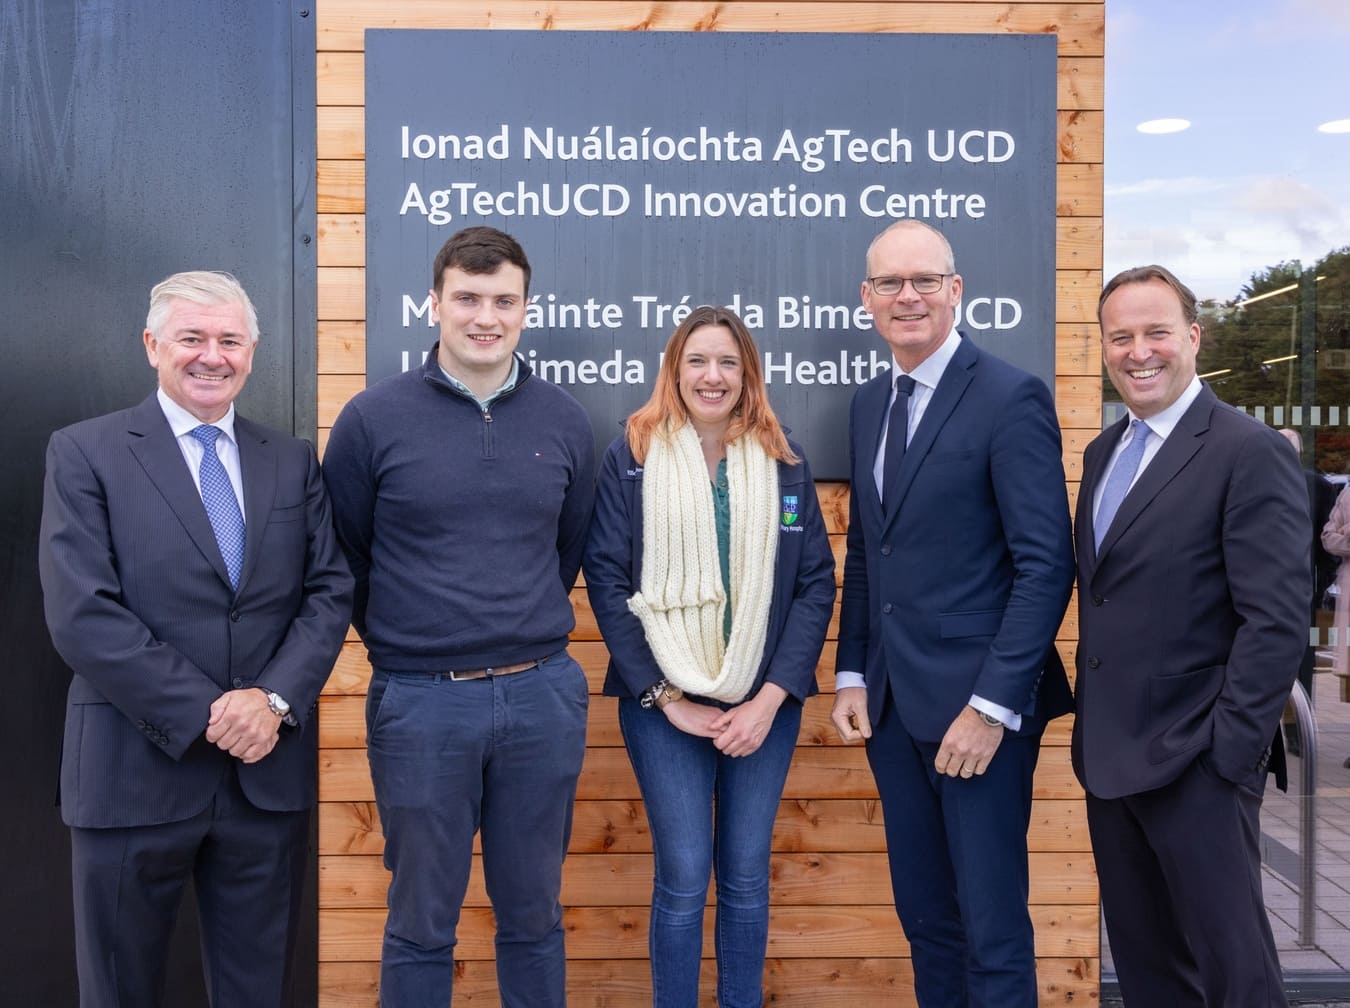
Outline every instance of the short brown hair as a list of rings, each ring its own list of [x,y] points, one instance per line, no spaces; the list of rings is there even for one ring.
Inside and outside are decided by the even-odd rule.
[[[520,268],[524,275],[524,293],[528,295],[531,276],[531,268],[522,246],[509,234],[489,226],[474,226],[459,230],[447,240],[436,255],[433,265],[433,288],[439,297],[442,290],[444,271],[449,268],[458,268],[469,274],[479,275],[495,272],[503,262],[508,262]]]
[[[1100,327],[1103,306],[1108,297],[1124,284],[1141,283],[1157,280],[1162,282],[1172,289],[1179,299],[1184,318],[1188,326],[1197,322],[1198,314],[1197,300],[1195,294],[1172,273],[1161,265],[1152,264],[1127,269],[1118,273],[1107,282],[1100,295],[1097,307],[1097,316]]]

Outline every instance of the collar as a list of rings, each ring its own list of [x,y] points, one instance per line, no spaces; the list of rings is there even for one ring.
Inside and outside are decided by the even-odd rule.
[[[939,347],[912,371],[908,373],[917,383],[931,389],[936,388],[943,374],[959,348],[961,341],[960,335],[954,327]],[[893,356],[892,365],[892,388],[901,375],[905,373]]]
[[[456,390],[485,405],[513,389],[519,380],[520,370],[520,356],[512,353],[512,366],[503,384],[481,401],[476,394],[457,378],[440,365],[438,358],[434,358],[434,365],[444,379]]]
[[[1202,392],[1202,384],[1198,377],[1194,376],[1189,384],[1172,404],[1146,420],[1149,429],[1161,440],[1165,440],[1172,432],[1182,417]],[[1140,419],[1131,411],[1127,411],[1129,420]],[[1128,423],[1125,428],[1128,432]]]
[[[204,423],[171,399],[161,387],[157,391],[157,399],[175,438],[181,437]],[[223,431],[230,441],[237,444],[234,427],[236,416],[235,406],[231,403],[225,415],[211,424]]]

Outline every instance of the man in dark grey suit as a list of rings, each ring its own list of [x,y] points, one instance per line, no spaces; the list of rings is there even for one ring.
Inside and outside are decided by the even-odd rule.
[[[143,342],[160,388],[140,405],[56,431],[49,442],[40,543],[40,564],[47,622],[56,648],[74,673],[68,700],[61,780],[61,812],[72,833],[77,965],[82,1006],[153,1006],[163,997],[166,948],[186,882],[195,881],[209,994],[213,1008],[266,1008],[287,1003],[311,808],[316,798],[316,703],[342,642],[350,616],[352,580],[333,536],[329,507],[315,453],[307,442],[255,425],[235,413],[234,402],[249,374],[258,336],[257,316],[243,288],[226,273],[192,272],[173,275],[153,288]]]
[[[1123,271],[1106,285],[1098,305],[1106,370],[1130,413],[1086,448],[1076,521],[1080,640],[1077,658],[1077,712],[1072,745],[1074,768],[1087,793],[1087,809],[1110,945],[1127,1007],[1264,1008],[1285,1004],[1280,968],[1262,899],[1258,817],[1268,770],[1282,774],[1284,753],[1277,729],[1307,642],[1311,533],[1306,492],[1297,459],[1275,431],[1221,402],[1195,375],[1201,333],[1194,294],[1162,266]]]

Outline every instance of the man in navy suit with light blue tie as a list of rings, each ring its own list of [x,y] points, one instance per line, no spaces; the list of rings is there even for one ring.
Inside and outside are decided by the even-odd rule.
[[[207,993],[213,1008],[277,1008],[288,1003],[312,808],[317,793],[316,704],[345,635],[351,612],[352,579],[337,545],[315,451],[307,442],[254,424],[237,414],[233,405],[249,374],[258,338],[257,314],[242,287],[228,273],[192,272],[172,275],[152,290],[143,343],[160,388],[140,405],[56,431],[49,442],[39,556],[47,622],[55,647],[74,672],[68,698],[60,789],[62,817],[71,828],[77,966],[81,1008],[154,1008],[163,998],[167,949],[184,888],[193,880],[198,906]]]
[[[1079,619],[1073,764],[1087,794],[1087,811],[1112,957],[1128,1008],[1269,1008],[1286,1004],[1282,976],[1262,897],[1259,812],[1268,773],[1285,769],[1279,722],[1307,645],[1311,584],[1309,499],[1298,459],[1274,430],[1222,402],[1195,374],[1201,335],[1195,295],[1166,268],[1152,264],[1124,271],[1107,282],[1098,303],[1106,371],[1130,413],[1086,447],[1076,518]]]
[[[1071,709],[1068,682],[1053,642],[1070,596],[1073,556],[1059,429],[1050,393],[1042,381],[979,349],[953,327],[963,285],[950,246],[940,231],[907,219],[880,233],[869,248],[861,298],[894,356],[895,369],[860,388],[850,413],[851,491],[833,722],[845,742],[864,739],[883,807],[895,905],[910,948],[920,1008],[1018,1008],[1037,1004],[1033,931],[1028,910],[1027,837],[1035,766],[1045,723]]]

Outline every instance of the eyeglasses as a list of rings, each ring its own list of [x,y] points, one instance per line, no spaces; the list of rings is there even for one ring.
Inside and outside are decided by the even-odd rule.
[[[894,296],[901,293],[906,282],[910,283],[917,294],[932,294],[941,289],[946,279],[956,274],[950,273],[942,274],[924,274],[912,277],[883,276],[867,278],[866,282],[870,284],[875,293],[882,296]]]

